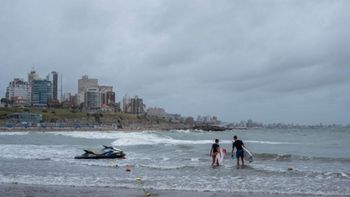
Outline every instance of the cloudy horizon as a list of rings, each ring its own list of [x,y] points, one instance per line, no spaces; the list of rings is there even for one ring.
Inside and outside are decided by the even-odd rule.
[[[184,116],[211,115],[216,116],[221,120],[229,122],[251,119],[258,122],[270,123],[275,122],[309,124],[349,124],[350,106],[350,55],[349,1],[279,1],[275,0],[261,1],[163,1],[159,0],[143,1],[91,1],[77,0],[49,1],[37,0],[31,1],[20,0],[16,1],[2,1],[0,5],[0,66],[1,70],[0,93],[3,98],[9,82],[15,78],[23,78],[27,81],[27,75],[33,66],[42,79],[53,70],[63,75],[63,92],[77,93],[77,80],[83,75],[99,79],[99,85],[113,85],[119,102],[125,94],[142,97],[147,107],[161,107],[170,113],[178,113]]]

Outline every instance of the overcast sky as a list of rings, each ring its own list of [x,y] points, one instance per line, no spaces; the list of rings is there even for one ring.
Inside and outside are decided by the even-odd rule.
[[[327,1],[258,1],[241,1],[171,0],[128,1],[106,0],[101,1],[85,0],[62,0],[58,1],[36,0],[5,0],[0,2],[0,94],[4,97],[7,84],[15,78],[23,78],[27,80],[27,75],[33,66],[41,78],[54,70],[63,75],[63,91],[77,93],[77,80],[85,73],[91,78],[98,78],[101,85],[113,85],[119,102],[126,93],[143,98],[145,105],[163,107],[168,113],[178,113],[186,116],[215,115],[221,120],[232,122],[249,119],[267,123],[276,122],[309,124],[330,123],[350,124],[350,1],[331,0]]]

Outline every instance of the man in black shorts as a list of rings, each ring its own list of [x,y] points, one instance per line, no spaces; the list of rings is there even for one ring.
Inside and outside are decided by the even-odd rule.
[[[236,134],[233,138],[234,142],[233,140],[232,148],[232,152],[231,156],[233,157],[234,150],[236,147],[236,154],[237,164],[237,168],[239,168],[240,164],[240,160],[239,162],[240,158],[242,162],[242,168],[244,165],[244,152],[243,150],[244,144],[241,140],[237,139],[237,138]]]
[[[216,160],[216,156],[219,152],[219,147],[220,149],[219,143],[219,139],[215,139],[215,143],[213,144],[212,145],[211,151],[210,152],[210,156],[212,156],[212,166],[214,167],[216,165],[218,166],[219,165],[217,161]]]

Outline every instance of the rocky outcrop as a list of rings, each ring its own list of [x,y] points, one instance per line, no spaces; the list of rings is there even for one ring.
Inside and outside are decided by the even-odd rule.
[[[200,124],[202,125],[197,125],[193,126],[192,130],[193,129],[196,130],[211,131],[224,131],[229,129],[230,128],[215,125],[205,124]]]

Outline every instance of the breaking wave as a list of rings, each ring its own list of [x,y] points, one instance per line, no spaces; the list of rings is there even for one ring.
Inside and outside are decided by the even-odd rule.
[[[332,162],[336,161],[339,162],[350,163],[350,158],[338,158],[320,157],[311,157],[298,155],[286,154],[265,153],[264,153],[255,153],[254,156],[257,159],[262,160],[266,160],[285,161],[297,160],[306,161],[313,161],[328,162]]]
[[[19,131],[20,132],[13,131],[7,132],[9,131],[5,132],[0,132],[0,135],[25,135],[29,134],[29,132],[25,132]]]

